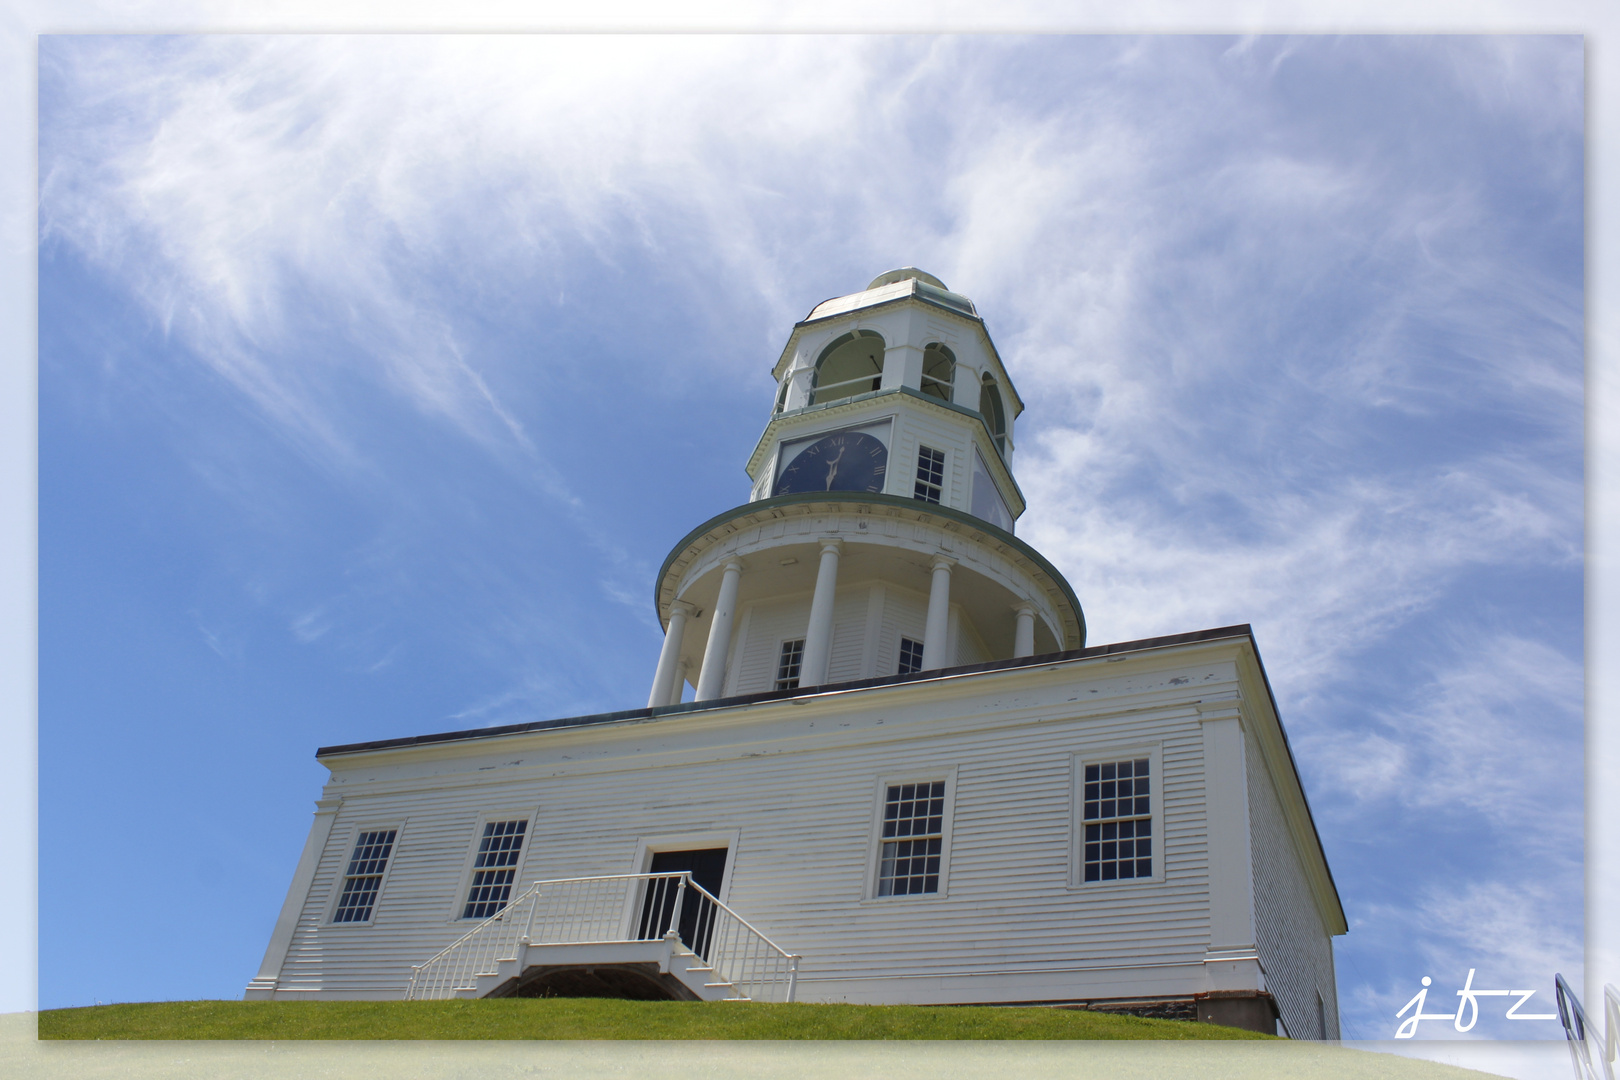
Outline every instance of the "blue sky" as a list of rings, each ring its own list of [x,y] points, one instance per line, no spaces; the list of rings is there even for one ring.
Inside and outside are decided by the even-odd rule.
[[[741,468],[773,401],[768,370],[795,319],[888,268],[915,263],[975,300],[1025,399],[1015,469],[1031,505],[1018,530],[1064,571],[1085,606],[1092,644],[1248,621],[1255,628],[1352,926],[1337,948],[1347,1036],[1385,1038],[1419,981],[1539,988],[1582,964],[1583,80],[1580,38],[54,38],[40,40],[40,1005],[236,995],[257,967],[323,778],[315,746],[640,705],[659,646],[650,582],[670,543],[747,494]],[[1551,1038],[1557,1028],[1484,1016],[1474,1035]],[[93,919],[132,942],[111,964],[80,928]],[[111,879],[124,897],[110,912],[96,889]]]

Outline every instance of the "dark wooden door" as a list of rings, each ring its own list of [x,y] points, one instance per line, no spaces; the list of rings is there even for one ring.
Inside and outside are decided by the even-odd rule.
[[[655,852],[648,872],[656,874],[690,871],[693,882],[717,897],[724,877],[728,848],[717,848]],[[677,930],[683,943],[706,959],[716,913],[712,903],[694,890],[687,889],[685,894]],[[660,887],[655,881],[645,897],[638,936],[643,939],[660,938],[669,928],[673,917],[677,890],[671,884]]]

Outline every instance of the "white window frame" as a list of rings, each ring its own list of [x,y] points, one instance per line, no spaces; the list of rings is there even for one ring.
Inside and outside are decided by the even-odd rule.
[[[777,643],[776,656],[776,668],[772,678],[772,690],[800,689],[803,684],[803,662],[804,648],[808,640],[804,637],[780,638]],[[783,654],[787,645],[796,641],[799,645],[798,672],[793,678],[793,687],[785,687],[780,685]]]
[[[1162,762],[1162,743],[1135,743],[1078,752],[1071,755],[1071,804],[1070,815],[1069,888],[1082,890],[1128,888],[1134,885],[1163,883],[1166,877],[1164,815],[1163,811],[1164,777]],[[1138,759],[1149,758],[1149,815],[1151,826],[1153,872],[1150,876],[1088,882],[1084,881],[1084,777],[1086,765],[1115,763],[1127,759]]]
[[[489,810],[480,813],[475,820],[458,880],[458,889],[447,919],[451,924],[472,925],[481,920],[474,918],[462,918],[461,914],[465,907],[475,871],[475,862],[485,827],[488,823],[523,819],[527,822],[524,843],[515,870],[512,892],[508,902],[522,892],[525,885],[525,873],[535,837],[538,809],[532,806]]]
[[[948,898],[954,814],[958,769],[955,765],[932,769],[921,768],[889,771],[877,777],[873,791],[872,816],[862,904],[903,904],[907,902],[931,902]],[[882,896],[878,894],[884,840],[882,832],[888,787],[909,784],[940,782],[945,782],[938,891],[933,893],[916,893]]]
[[[947,506],[949,502],[950,450],[940,447],[928,446],[919,442],[913,460],[911,497],[916,501],[929,505]],[[922,477],[922,454],[924,450],[940,455],[940,482],[936,485],[927,480],[928,486],[938,486],[939,496],[937,500],[932,501],[924,499],[916,494],[916,486],[925,482]]]
[[[339,860],[328,900],[323,926],[333,928],[363,927],[375,925],[390,876],[398,862],[407,819],[362,822],[344,831],[342,843],[338,848]],[[379,880],[375,897],[372,902],[370,917],[364,920],[340,921],[336,918],[348,878],[347,869],[353,859],[356,846],[361,835],[367,833],[394,830],[394,840]]]

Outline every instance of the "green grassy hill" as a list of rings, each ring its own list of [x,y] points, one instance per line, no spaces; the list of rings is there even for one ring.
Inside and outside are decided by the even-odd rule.
[[[1264,1039],[1272,1037],[1220,1026],[1048,1008],[877,1006],[743,1003],[656,1002],[573,998],[411,1002],[200,1001],[122,1004],[42,1011],[37,1020],[41,1040],[245,1040],[402,1040],[667,1039],[704,1040],[899,1040],[918,1039],[1157,1040]]]

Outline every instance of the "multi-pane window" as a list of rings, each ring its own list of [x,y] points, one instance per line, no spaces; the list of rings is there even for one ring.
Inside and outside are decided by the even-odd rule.
[[[798,688],[800,680],[805,639],[795,639],[782,642],[775,684],[776,690]]]
[[[921,642],[902,636],[900,640],[898,674],[907,674],[916,672],[921,670],[923,647]]]
[[[333,922],[364,922],[370,920],[384,873],[398,830],[361,831],[346,870],[339,902],[333,916]]]
[[[1083,804],[1084,839],[1083,854],[1083,880],[1089,882],[1152,877],[1152,824],[1149,789],[1149,758],[1137,759],[1087,764],[1084,771]]]
[[[475,860],[470,890],[462,914],[462,918],[487,918],[503,911],[509,899],[526,832],[526,820],[487,822]]]
[[[914,493],[916,499],[932,503],[941,503],[944,473],[944,452],[924,446],[919,446],[918,460]]]
[[[945,782],[935,781],[887,786],[884,811],[877,891],[879,896],[938,893],[943,834]]]

